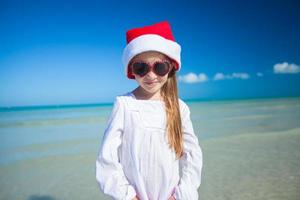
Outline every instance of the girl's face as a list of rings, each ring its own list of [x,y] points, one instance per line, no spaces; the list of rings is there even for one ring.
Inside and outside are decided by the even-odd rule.
[[[137,81],[141,88],[143,88],[146,93],[150,94],[154,94],[160,91],[161,87],[165,84],[168,78],[168,73],[162,76],[155,74],[152,68],[147,74],[143,76],[139,76],[138,74],[133,73],[134,77],[135,75],[135,80]],[[148,51],[150,52],[145,52],[138,55],[133,58],[131,63],[137,62],[141,62],[148,63],[152,67],[154,63],[164,61],[168,61],[171,63],[168,58],[164,55],[160,53],[152,51]]]

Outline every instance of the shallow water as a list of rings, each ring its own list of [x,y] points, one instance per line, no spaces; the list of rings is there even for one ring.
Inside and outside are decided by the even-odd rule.
[[[201,102],[188,102],[195,131],[198,137],[203,151],[204,163],[202,183],[198,193],[205,199],[300,199],[298,190],[300,183],[300,151],[299,147],[300,139],[300,98],[279,98],[275,99],[267,99]],[[111,105],[99,105],[91,107],[69,107],[14,110],[0,110],[0,199],[29,200],[92,199],[108,199],[99,192],[95,177],[95,160],[107,119],[112,108]]]

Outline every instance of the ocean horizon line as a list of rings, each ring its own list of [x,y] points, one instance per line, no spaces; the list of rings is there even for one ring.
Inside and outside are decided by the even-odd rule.
[[[90,107],[95,107],[112,106],[114,102],[103,102],[99,103],[79,103],[71,104],[73,103],[67,104],[59,104],[39,105],[35,105],[15,106],[0,106],[0,112],[7,111],[11,111],[32,110],[53,109],[77,108]],[[255,97],[238,97],[218,98],[182,98],[182,100],[188,103],[197,102],[212,102],[229,101],[250,100],[274,99],[291,98],[300,98],[300,96],[259,96]]]

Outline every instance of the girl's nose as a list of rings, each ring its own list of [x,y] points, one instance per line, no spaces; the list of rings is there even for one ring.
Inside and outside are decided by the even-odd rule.
[[[152,80],[152,79],[156,78],[157,75],[151,70],[151,71],[146,74],[146,76],[147,78]]]

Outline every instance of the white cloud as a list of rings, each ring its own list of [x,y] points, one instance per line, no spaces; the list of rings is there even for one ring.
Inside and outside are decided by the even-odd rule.
[[[259,77],[262,77],[264,74],[260,72],[258,72],[255,74]]]
[[[179,81],[181,81],[187,83],[191,83],[204,82],[208,81],[208,79],[206,75],[207,74],[202,73],[198,74],[198,75],[194,73],[188,73],[188,74],[180,76],[179,77]]]
[[[214,80],[221,80],[226,79],[225,75],[222,73],[216,73],[213,79]]]
[[[274,73],[277,74],[283,74],[288,73],[292,74],[299,73],[300,71],[300,67],[298,65],[294,64],[290,64],[286,62],[282,62],[284,63],[279,63],[274,65],[273,70]]]
[[[232,76],[234,78],[247,79],[249,78],[249,75],[246,73],[233,73]]]
[[[245,73],[235,73],[237,72],[233,73],[230,75],[231,74],[226,75],[222,73],[216,73],[213,79],[213,80],[217,81],[218,80],[233,79],[235,78],[244,79],[248,79],[250,78],[249,74]]]

